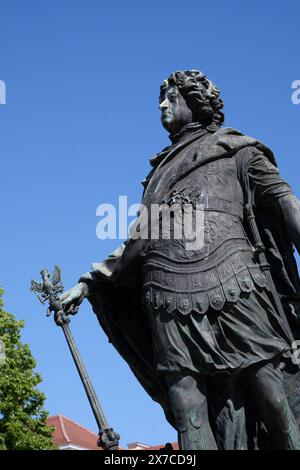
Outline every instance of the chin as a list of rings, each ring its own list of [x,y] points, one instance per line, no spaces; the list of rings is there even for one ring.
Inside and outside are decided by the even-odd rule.
[[[162,121],[162,124],[167,130],[171,132],[172,129],[171,129],[173,121],[173,119],[169,117],[164,117],[166,118],[162,118],[161,123]]]

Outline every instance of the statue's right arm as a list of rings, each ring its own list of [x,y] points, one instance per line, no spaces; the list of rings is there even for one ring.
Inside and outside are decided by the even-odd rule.
[[[72,314],[77,313],[79,306],[85,298],[89,296],[103,281],[110,281],[112,282],[116,280],[123,274],[125,269],[130,265],[134,257],[141,248],[134,243],[134,250],[129,240],[118,247],[107,259],[100,263],[93,263],[92,267],[92,271],[88,272],[80,277],[78,284],[62,294],[60,298],[64,309],[67,314]],[[128,253],[123,254],[126,246],[129,248]]]
[[[85,274],[79,279],[79,281],[87,284],[90,293],[102,281],[109,281],[113,282],[118,280],[136,265],[144,254],[145,240],[141,238],[135,239],[130,237],[126,242],[119,246],[106,260],[101,263],[93,263],[92,267],[92,271]]]
[[[81,276],[77,284],[62,294],[60,298],[64,311],[68,314],[74,314],[78,312],[80,305],[86,297],[88,297],[101,281],[105,279],[107,280],[113,278],[115,266],[124,251],[125,244],[121,244],[103,263],[94,263],[92,266],[92,271]]]

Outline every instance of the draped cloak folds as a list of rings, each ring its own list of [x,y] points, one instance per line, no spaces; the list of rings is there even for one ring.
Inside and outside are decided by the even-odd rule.
[[[127,363],[138,380],[152,399],[161,405],[170,424],[174,426],[174,420],[168,405],[167,389],[153,367],[153,350],[151,332],[142,303],[142,290],[143,286],[142,273],[144,240],[135,240],[129,239],[102,263],[93,263],[92,270],[81,277],[80,281],[92,285],[88,298],[102,328],[112,344]],[[239,154],[239,172],[242,176],[247,170],[247,152],[249,148],[254,148],[276,167],[276,162],[272,151],[260,142],[231,128],[225,128],[212,132],[200,128],[183,140],[162,152],[153,162],[154,167],[145,181],[146,189],[144,195],[143,204],[155,202],[151,194],[151,180],[161,162],[175,157],[181,150],[192,142],[199,140],[199,148],[196,159],[191,159],[189,167],[184,169],[189,173],[199,166],[221,158],[230,158]],[[291,314],[290,304],[298,295],[300,291],[298,274],[291,241],[287,239],[281,224],[268,215],[261,207],[256,213],[257,224],[266,249],[266,254],[277,290],[281,297],[294,334],[298,338],[296,313]],[[299,393],[295,391],[299,386],[299,378],[295,381],[295,377],[300,377],[297,372],[286,377],[295,414],[300,416]],[[176,178],[180,179],[183,175],[177,172]]]

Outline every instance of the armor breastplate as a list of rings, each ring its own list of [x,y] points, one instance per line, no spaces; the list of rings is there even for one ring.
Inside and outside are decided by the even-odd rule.
[[[198,167],[182,179],[178,178],[176,183],[170,189],[161,202],[171,207],[175,206],[182,216],[181,208],[186,204],[204,211],[200,227],[195,227],[195,231],[202,230],[202,246],[198,249],[188,249],[187,241],[184,236],[180,239],[174,239],[174,228],[171,223],[170,239],[163,239],[161,230],[158,239],[150,239],[146,245],[144,265],[144,299],[158,308],[163,305],[170,312],[176,310],[183,314],[189,314],[192,310],[203,314],[211,307],[216,310],[221,310],[226,302],[236,302],[242,290],[249,293],[254,287],[254,283],[262,287],[266,285],[265,278],[260,269],[253,261],[253,249],[244,230],[243,223],[243,192],[238,180],[235,156],[215,160]],[[177,216],[175,211],[173,219],[173,223]],[[184,167],[184,159],[180,166]]]

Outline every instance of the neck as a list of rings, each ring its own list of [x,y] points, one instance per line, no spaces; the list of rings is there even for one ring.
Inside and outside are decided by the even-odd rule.
[[[215,132],[218,128],[218,126],[214,122],[208,125],[203,124],[199,122],[191,122],[182,127],[179,132],[172,134],[168,135],[171,141],[173,145],[174,144],[184,139],[195,132],[201,129],[206,129],[211,132]]]
[[[170,133],[169,137],[172,143],[175,143],[184,138],[188,135],[204,127],[203,126],[202,124],[198,122],[192,122],[183,126],[177,133],[171,134]]]

